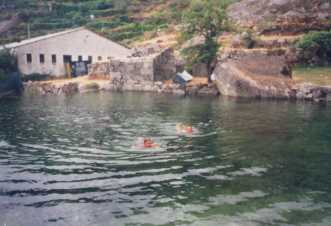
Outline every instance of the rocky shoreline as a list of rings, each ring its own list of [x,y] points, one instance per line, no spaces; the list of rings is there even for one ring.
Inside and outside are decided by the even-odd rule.
[[[171,94],[181,96],[204,96],[217,97],[219,94],[218,90],[215,84],[199,84],[189,85],[185,87],[178,84],[166,82],[148,82],[128,81],[124,84],[120,84],[107,80],[77,80],[79,81],[71,80],[67,80],[63,82],[56,82],[52,81],[44,82],[30,82],[24,83],[24,88],[26,93],[33,94],[48,96],[55,95],[72,95],[78,93],[98,92],[102,91],[119,92],[131,91],[138,92],[150,92],[164,94]]]
[[[78,93],[97,92],[102,91],[123,92],[127,91],[142,92],[150,92],[162,94],[171,94],[181,96],[203,96],[216,97],[220,95],[224,96],[241,98],[303,100],[319,102],[323,102],[330,101],[331,93],[331,86],[321,86],[305,83],[297,83],[292,77],[292,57],[291,52],[278,49],[260,49],[254,50],[238,49],[234,48],[223,52],[218,59],[213,74],[214,83],[208,83],[207,77],[194,77],[193,80],[184,85],[172,82],[177,72],[183,70],[178,64],[179,60],[174,55],[172,49],[167,49],[155,54],[150,55],[140,58],[131,58],[126,61],[123,60],[92,64],[89,68],[89,74],[86,76],[69,79],[45,81],[41,82],[28,82],[24,84],[25,92],[43,95],[70,95]]]
[[[148,92],[160,94],[169,94],[184,97],[184,96],[197,97],[218,97],[220,94],[219,89],[221,89],[219,81],[214,84],[194,85],[183,87],[178,84],[169,84],[160,82],[150,83],[128,83],[120,87],[108,81],[92,80],[87,83],[78,82],[68,80],[66,83],[42,82],[28,82],[23,85],[26,93],[34,95],[51,96],[64,95],[68,96],[80,93],[101,92]],[[244,80],[240,79],[241,88],[244,89],[246,93],[251,93],[252,95],[235,94],[223,95],[221,90],[221,96],[242,98],[265,99],[273,99],[294,100],[305,101],[324,102],[331,101],[331,87],[327,86],[319,86],[306,83],[292,84],[285,89],[279,89],[272,85],[269,87],[258,87],[254,81]],[[238,80],[236,81],[238,85]]]

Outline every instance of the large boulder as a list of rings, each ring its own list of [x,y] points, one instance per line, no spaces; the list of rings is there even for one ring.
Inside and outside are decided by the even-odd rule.
[[[234,97],[257,98],[284,99],[306,100],[319,102],[329,100],[331,96],[331,87],[320,86],[306,83],[296,83],[291,77],[291,68],[288,63],[288,56],[284,54],[280,55],[273,53],[268,53],[249,51],[249,53],[239,52],[228,53],[221,58],[214,71],[212,76],[215,80],[218,89],[221,95]]]
[[[291,98],[293,95],[291,74],[289,66],[286,63],[285,57],[281,55],[269,55],[266,53],[243,53],[235,55],[229,55],[228,58],[222,59],[217,65],[213,74],[216,80],[217,86],[221,94],[225,96],[257,98]]]
[[[231,19],[240,25],[246,27],[253,28],[258,31],[264,33],[297,33],[305,31],[326,29],[331,27],[331,2],[324,0],[308,0],[310,1],[302,0],[243,0],[228,7],[228,14]]]

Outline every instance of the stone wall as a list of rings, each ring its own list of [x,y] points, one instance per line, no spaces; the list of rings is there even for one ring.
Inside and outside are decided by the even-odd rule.
[[[141,57],[134,57],[123,59],[114,59],[109,62],[93,64],[89,66],[89,76],[92,78],[105,77],[111,80],[117,80],[125,84],[128,81],[149,82],[162,81],[166,80],[171,79],[176,75],[176,60],[173,53],[173,49],[167,49],[162,52],[147,56]]]
[[[178,67],[177,61],[171,48],[169,48],[157,55],[154,59],[153,68],[154,66],[154,81],[160,81],[169,80],[173,79],[177,72],[177,65]]]
[[[144,92],[152,92],[156,94],[170,94],[182,96],[204,96],[215,97],[219,94],[216,86],[212,84],[191,84],[185,88],[178,84],[169,82],[148,82],[128,81],[121,86],[119,86],[111,80],[89,80],[87,77],[85,81],[81,79],[64,80],[61,82],[56,81],[38,82],[28,82],[24,84],[25,95],[42,95],[46,96],[61,95],[73,95],[77,93],[99,92],[104,91],[108,91],[121,92],[125,91]]]
[[[93,64],[89,66],[89,76],[92,78],[96,78],[100,77],[107,78],[111,80],[132,81],[154,81],[154,71],[153,58],[149,57],[141,58],[120,59],[122,60],[115,59],[108,62],[100,63]]]

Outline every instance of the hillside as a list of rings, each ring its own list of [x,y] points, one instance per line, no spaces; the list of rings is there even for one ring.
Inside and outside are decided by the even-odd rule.
[[[274,33],[282,33],[293,34],[305,32],[312,30],[322,30],[331,28],[331,2],[327,0],[255,0],[243,0],[230,6],[228,10],[229,17],[240,25],[245,27],[254,29],[256,31],[267,34]]]
[[[3,0],[0,4],[0,44],[26,39],[29,35],[32,37],[80,26],[85,26],[113,40],[118,41],[125,45],[145,43],[151,43],[155,37],[161,36],[162,41],[175,42],[176,31],[181,20],[183,11],[192,0],[137,0],[133,1],[127,0],[55,0]],[[233,0],[234,4],[229,7],[228,12],[229,18],[233,21],[232,26],[236,30],[239,26],[266,34],[280,33],[284,34],[303,33],[313,30],[327,29],[331,27],[331,3],[327,0],[315,0],[311,1],[299,0],[243,0],[239,1]]]
[[[4,0],[0,6],[0,29],[2,28],[0,35],[0,44],[21,40],[27,38],[29,33],[32,37],[69,28],[81,26],[86,26],[107,37],[116,41],[120,41],[124,44],[140,39],[147,34],[151,39],[158,31],[166,29],[179,21],[180,15],[180,9],[186,5],[190,1],[168,0],[138,0],[134,1],[114,0],[87,0],[83,1],[71,0],[46,1],[34,0]]]

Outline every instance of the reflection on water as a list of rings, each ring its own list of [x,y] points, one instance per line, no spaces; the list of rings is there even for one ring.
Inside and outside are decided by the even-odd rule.
[[[331,225],[331,112],[330,107],[303,103],[192,99],[181,99],[177,97],[134,94],[94,94],[78,95],[70,98],[58,97],[26,97],[16,100],[0,100],[0,225],[135,225],[327,225]],[[141,151],[132,146],[139,137],[151,137],[161,148]],[[190,123],[199,130],[199,134],[185,136],[176,134],[176,123]]]

